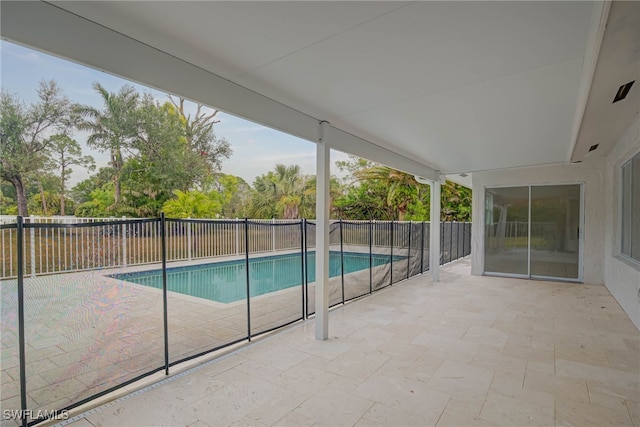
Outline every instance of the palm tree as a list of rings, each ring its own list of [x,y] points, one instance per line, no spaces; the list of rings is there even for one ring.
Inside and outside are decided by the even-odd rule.
[[[356,171],[354,174],[359,181],[368,180],[377,181],[383,183],[387,189],[387,205],[397,211],[398,215],[398,220],[402,221],[406,216],[410,202],[417,194],[422,185],[418,183],[413,175],[381,165],[375,165],[368,168]]]
[[[447,181],[442,187],[442,206],[441,214],[442,220],[449,221],[471,221],[472,190],[468,188],[449,181]]]
[[[93,87],[102,99],[104,106],[101,110],[89,105],[79,105],[74,110],[83,118],[76,126],[81,130],[85,130],[90,132],[87,142],[89,146],[110,152],[110,164],[114,172],[112,179],[114,183],[114,201],[116,206],[120,201],[122,193],[121,186],[121,172],[124,164],[123,149],[127,147],[136,136],[136,110],[139,96],[133,87],[127,85],[122,87],[118,93],[109,93],[100,83],[94,83]]]
[[[305,189],[306,177],[300,174],[300,166],[296,165],[286,166],[282,164],[277,164],[274,170],[257,178],[254,184],[256,192],[252,202],[253,212],[256,216],[265,218],[277,216],[286,219],[295,219],[300,218],[300,208],[306,196]]]
[[[316,200],[316,189],[317,181],[316,176],[310,176],[305,182],[305,187],[303,193],[303,199],[300,208],[301,216],[305,218],[315,218]],[[342,190],[340,182],[334,175],[330,179],[329,194],[330,216],[335,218],[336,214],[333,202],[342,196]]]

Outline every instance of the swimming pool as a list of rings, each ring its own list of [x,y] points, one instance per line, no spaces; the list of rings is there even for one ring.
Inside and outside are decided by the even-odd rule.
[[[229,303],[246,299],[246,278],[245,259],[199,265],[171,268],[167,268],[167,290],[223,303]],[[301,285],[304,281],[300,254],[288,254],[249,259],[250,292],[252,297]],[[109,277],[160,289],[162,288],[162,270],[116,274]],[[344,252],[343,257],[345,274],[369,268],[369,253]],[[340,252],[331,252],[329,261],[330,277],[340,276],[341,272],[340,266],[341,262]],[[315,282],[315,252],[309,252],[307,256],[308,262],[308,282]],[[379,266],[390,262],[390,255],[373,254],[372,259],[372,266]],[[403,258],[394,255],[394,260]]]

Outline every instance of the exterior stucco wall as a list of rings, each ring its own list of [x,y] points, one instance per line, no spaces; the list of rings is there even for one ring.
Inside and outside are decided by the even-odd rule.
[[[628,315],[637,328],[640,329],[640,266],[625,261],[620,255],[620,228],[621,166],[640,150],[640,118],[637,118],[618,141],[611,153],[606,158],[606,175],[605,180],[607,213],[606,218],[605,263],[605,284],[611,293]],[[636,192],[636,196],[640,196],[640,193]],[[640,212],[635,212],[637,216]]]
[[[485,188],[492,186],[502,186],[556,184],[567,184],[584,183],[584,225],[583,229],[584,249],[583,275],[585,284],[604,284],[605,251],[604,249],[606,208],[604,202],[604,172],[605,166],[604,161],[593,161],[588,164],[555,165],[481,172],[473,173],[473,210],[472,253],[472,274],[481,275],[484,271],[484,225]]]

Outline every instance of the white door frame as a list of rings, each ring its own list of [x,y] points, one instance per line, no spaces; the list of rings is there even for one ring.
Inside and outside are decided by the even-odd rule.
[[[483,265],[483,275],[505,277],[524,278],[537,280],[560,281],[579,283],[584,283],[584,238],[585,232],[584,228],[585,218],[584,206],[585,186],[584,181],[576,181],[572,182],[550,183],[534,183],[506,185],[496,185],[484,186],[484,197],[486,201],[486,189],[501,188],[528,187],[528,240],[527,263],[527,274],[516,274],[496,272],[487,272]],[[566,278],[550,276],[531,275],[531,192],[532,187],[553,186],[569,186],[572,185],[578,185],[580,189],[579,212],[579,216],[578,269],[578,278]],[[486,246],[487,236],[483,232],[483,252]],[[483,228],[486,225],[482,224]]]

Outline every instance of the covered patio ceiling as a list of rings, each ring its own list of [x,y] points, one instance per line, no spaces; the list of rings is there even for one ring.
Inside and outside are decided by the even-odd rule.
[[[326,137],[332,147],[357,154],[433,179],[439,173],[451,174],[581,160],[594,140],[593,127],[603,130],[599,118],[620,84],[632,80],[638,69],[638,41],[633,39],[633,28],[637,21],[638,3],[568,2],[197,2],[99,1],[2,2],[2,37],[181,95],[308,139],[317,140],[304,122],[327,121],[341,133]],[[637,89],[629,102],[610,113],[619,119],[597,135],[598,143],[606,143],[618,136],[638,111]],[[603,50],[617,50],[619,57],[606,55],[610,64],[597,64]],[[245,90],[242,96],[222,90],[231,84]],[[590,96],[593,82],[599,82],[600,100]],[[614,67],[618,70],[614,78],[605,78]],[[587,130],[582,117],[592,117]]]

